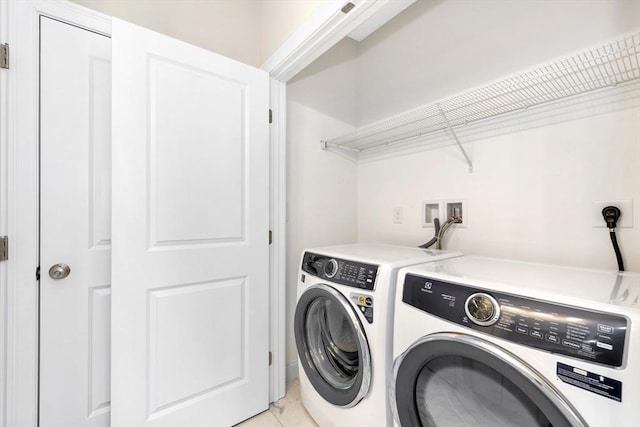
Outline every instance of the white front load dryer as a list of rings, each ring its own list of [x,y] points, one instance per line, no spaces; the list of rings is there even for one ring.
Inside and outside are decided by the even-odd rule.
[[[470,256],[402,269],[399,274],[395,307],[393,365],[389,387],[396,423],[404,427],[421,426],[458,427],[462,426],[521,427],[537,426],[572,427],[637,427],[640,423],[640,274],[592,270]]]
[[[457,253],[378,244],[355,244],[351,245],[310,249],[303,252],[298,287],[298,296],[294,323],[302,401],[308,412],[321,427],[339,426],[358,427],[391,426],[392,418],[387,398],[386,385],[391,364],[393,299],[398,269],[405,266],[449,258],[462,255]]]

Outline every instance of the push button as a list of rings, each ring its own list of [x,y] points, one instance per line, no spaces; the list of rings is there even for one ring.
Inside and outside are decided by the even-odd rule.
[[[610,344],[597,341],[596,344],[597,347],[600,348],[611,351],[612,349],[613,351],[613,346]]]
[[[589,345],[583,343],[581,347],[583,351],[591,353],[593,352],[593,347]]]
[[[553,335],[547,334],[545,337],[546,341],[557,344],[559,343],[559,337],[555,335]]]
[[[542,339],[543,337],[542,333],[540,331],[534,330],[535,331],[531,331],[530,335],[535,338]]]
[[[597,327],[598,332],[603,333],[609,334],[613,334],[614,332],[614,328],[611,326],[602,324],[598,324]]]
[[[581,349],[581,345],[578,343],[571,341],[565,339],[565,340],[562,341],[562,345],[567,347],[579,350]]]

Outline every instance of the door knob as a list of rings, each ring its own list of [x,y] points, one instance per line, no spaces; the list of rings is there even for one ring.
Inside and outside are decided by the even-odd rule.
[[[70,273],[71,269],[68,265],[61,263],[60,263],[53,265],[49,270],[49,275],[52,279],[57,280],[63,279],[67,277]]]

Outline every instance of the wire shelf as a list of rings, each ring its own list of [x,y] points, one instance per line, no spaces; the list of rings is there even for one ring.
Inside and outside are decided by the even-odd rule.
[[[640,79],[640,30],[619,39],[484,86],[420,108],[364,127],[341,137],[322,142],[323,148],[332,147],[348,150],[357,155],[369,151],[376,151],[417,138],[424,138],[432,134],[448,130],[459,144],[454,130],[460,126],[574,96]]]

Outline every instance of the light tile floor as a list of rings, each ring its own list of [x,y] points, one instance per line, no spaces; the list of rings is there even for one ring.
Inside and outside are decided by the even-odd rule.
[[[268,410],[261,413],[241,423],[236,425],[236,427],[317,427],[317,425],[306,411],[301,400],[300,393],[300,386],[298,378],[287,383],[287,389],[285,397],[270,405]]]

